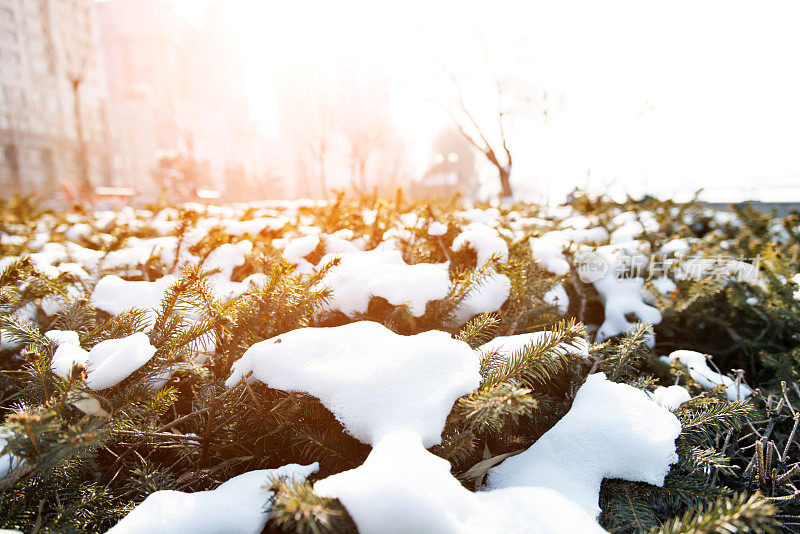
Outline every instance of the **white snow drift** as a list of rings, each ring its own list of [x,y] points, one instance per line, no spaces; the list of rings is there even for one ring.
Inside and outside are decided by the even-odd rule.
[[[541,331],[537,332],[521,334],[509,336],[499,336],[480,346],[478,350],[485,354],[494,353],[499,356],[506,357],[533,344],[542,342],[552,332],[546,331]],[[561,354],[573,353],[583,356],[589,356],[589,343],[585,340],[580,338],[571,343],[560,343],[553,352]]]
[[[713,371],[709,366],[705,355],[696,351],[682,350],[672,352],[669,356],[661,356],[661,360],[667,363],[679,362],[688,368],[690,376],[702,387],[706,389],[713,389],[719,386],[724,386],[727,398],[731,401],[742,400],[747,398],[752,394],[752,390],[747,386],[740,383],[737,390],[737,386],[735,381],[729,377]]]
[[[382,436],[391,431],[407,430],[420,436],[426,447],[440,442],[442,428],[455,400],[475,389],[480,383],[479,357],[466,343],[452,339],[448,332],[430,331],[411,336],[398,335],[378,323],[363,321],[332,328],[301,328],[255,344],[235,363],[226,385],[232,387],[243,377],[253,373],[249,380],[259,380],[273,388],[289,391],[304,391],[319,398],[353,436],[365,443],[376,444]]]
[[[472,317],[479,314],[498,311],[509,297],[511,285],[510,279],[505,275],[498,273],[493,266],[485,272],[479,284],[473,286],[467,295],[461,302],[455,312],[455,320],[457,324],[464,324]],[[472,249],[476,255],[476,271],[482,267],[494,256],[503,261],[508,259],[509,251],[506,243],[492,227],[476,224],[472,224],[454,239],[452,246],[452,251],[459,251],[466,248]]]
[[[522,487],[475,493],[468,491],[450,472],[450,462],[428,452],[414,433],[396,432],[386,436],[376,445],[364,463],[357,468],[337,474],[315,483],[314,492],[318,495],[337,498],[344,504],[361,534],[414,534],[521,533],[547,534],[604,532],[589,514],[558,492],[545,488]]]
[[[424,314],[428,303],[445,298],[450,291],[450,281],[446,264],[432,264],[424,263],[409,265],[405,263],[399,251],[390,249],[328,254],[322,258],[319,265],[324,265],[335,257],[339,257],[341,261],[339,265],[332,268],[320,284],[333,290],[333,297],[325,307],[330,310],[337,310],[349,316],[367,311],[370,299],[374,297],[382,297],[395,306],[406,305],[413,316],[419,317]]]
[[[673,414],[654,402],[643,392],[628,385],[608,381],[603,373],[590,375],[578,391],[570,411],[525,452],[506,460],[488,472],[487,486],[492,489],[507,488],[519,486],[541,486],[557,490],[578,504],[593,517],[599,516],[600,508],[598,502],[601,483],[604,478],[617,478],[662,486],[671,464],[678,461],[675,440],[681,432],[681,424]]]
[[[673,411],[680,407],[682,404],[691,400],[691,396],[686,389],[679,385],[673,385],[666,387],[659,387],[650,395],[653,401],[665,408],[671,411]]]
[[[155,491],[137,506],[107,533],[111,534],[259,534],[266,523],[272,492],[268,490],[271,480],[278,478],[292,478],[300,482],[318,470],[318,463],[305,466],[290,464],[276,469],[252,471],[232,478],[213,490],[188,493],[170,490]]]
[[[154,322],[163,297],[167,289],[177,281],[176,277],[168,275],[152,282],[144,281],[131,281],[125,280],[115,275],[109,275],[104,277],[97,283],[91,296],[91,303],[97,308],[113,315],[117,315],[125,311],[135,308],[146,310],[148,321]]]
[[[52,358],[51,367],[53,372],[64,378],[68,378],[74,363],[87,369],[87,387],[93,390],[102,390],[116,385],[145,364],[154,356],[156,349],[150,343],[146,334],[139,332],[122,338],[105,340],[97,344],[89,351],[84,350],[78,345],[71,343],[69,339],[60,342]]]

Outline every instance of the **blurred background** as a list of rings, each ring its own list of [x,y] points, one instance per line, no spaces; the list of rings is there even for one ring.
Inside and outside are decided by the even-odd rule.
[[[611,194],[689,199],[698,188],[707,202],[762,201],[788,203],[800,201],[800,4],[791,1],[737,2],[567,1],[563,2],[409,1],[404,2],[209,0],[0,0],[0,183],[3,195],[36,194],[58,201],[247,200],[262,198],[332,197],[333,191],[387,194],[399,187],[416,197],[516,198],[542,202],[564,199],[574,188]]]

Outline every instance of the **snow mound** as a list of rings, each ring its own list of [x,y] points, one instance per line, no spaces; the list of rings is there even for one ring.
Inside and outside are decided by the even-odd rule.
[[[509,253],[507,243],[500,237],[495,229],[480,225],[469,225],[466,229],[455,238],[452,244],[452,251],[458,251],[468,248],[472,249],[476,254],[476,267],[481,267],[494,255],[500,256],[501,261],[508,259]]]
[[[142,281],[127,281],[115,275],[107,275],[100,280],[95,287],[90,299],[91,304],[97,308],[113,315],[117,315],[132,308],[145,309],[148,313],[147,318],[154,323],[157,315],[156,311],[160,306],[165,292],[178,278],[169,275],[152,282]]]
[[[600,296],[604,306],[605,318],[597,333],[596,341],[601,342],[613,336],[631,331],[634,327],[636,322],[640,321],[652,324],[659,324],[662,319],[661,313],[658,309],[648,305],[644,302],[642,294],[644,283],[643,278],[618,278],[613,274],[592,282],[595,288]],[[633,321],[627,320],[630,316],[635,316]]]
[[[341,254],[335,253],[325,255],[318,265],[324,265],[335,257],[339,257],[342,261],[327,273],[320,286],[332,288],[333,296],[326,306],[327,310],[337,310],[349,316],[366,312],[371,297],[382,297],[395,306],[406,305],[413,316],[419,317],[424,314],[428,303],[445,298],[451,290],[447,264],[432,264],[424,263],[409,265],[404,262],[399,251],[390,249],[382,250],[361,251]]]
[[[282,255],[288,262],[295,264],[300,272],[309,273],[313,272],[313,265],[304,258],[312,253],[318,246],[321,238],[317,235],[309,235],[294,239],[287,243],[283,250]]]
[[[418,434],[427,447],[440,443],[442,428],[454,402],[461,396],[474,390],[480,384],[479,357],[466,343],[452,339],[446,332],[430,331],[411,336],[398,335],[378,323],[362,321],[332,328],[301,328],[255,344],[234,364],[226,385],[231,388],[252,370],[251,380],[259,380],[273,388],[289,391],[304,391],[319,398],[353,436],[363,442],[373,444],[390,431],[404,429]]]
[[[415,434],[401,432],[391,434],[378,443],[361,467],[337,474],[315,483],[314,490],[318,495],[339,499],[347,509],[361,534],[426,533],[439,534],[474,533],[522,533],[559,534],[565,532],[604,532],[595,521],[578,506],[557,492],[546,488],[510,488],[487,492],[473,493],[462,486],[450,472],[451,466],[449,462],[428,452]]]
[[[247,255],[252,252],[253,245],[251,241],[247,240],[243,240],[236,243],[224,243],[213,250],[208,256],[203,264],[203,269],[207,271],[216,270],[220,271],[214,275],[214,278],[230,280],[235,268],[244,264],[246,260]]]
[[[58,345],[65,344],[80,346],[79,336],[77,332],[69,330],[64,331],[62,330],[50,330],[44,334],[45,337],[53,341]]]
[[[559,314],[563,315],[567,314],[569,307],[569,297],[562,283],[555,284],[555,285],[543,295],[543,300],[546,304],[557,307]]]
[[[444,224],[437,221],[433,221],[429,226],[427,232],[428,236],[441,236],[447,234],[448,227]]]
[[[548,487],[558,491],[577,503],[594,518],[601,512],[598,502],[601,483],[604,478],[618,478],[631,481],[639,481],[661,486],[672,464],[678,461],[675,442],[681,431],[681,424],[674,414],[652,401],[644,392],[627,385],[609,382],[603,373],[590,375],[578,391],[570,411],[526,451],[489,470],[487,484],[492,489],[520,486],[539,486]]]
[[[262,217],[247,220],[227,219],[220,222],[224,228],[225,232],[231,235],[239,235],[248,234],[255,236],[265,230],[278,231],[287,224],[288,220],[283,218],[272,218]]]
[[[139,332],[122,338],[105,340],[97,344],[88,352],[77,345],[62,342],[58,346],[51,361],[51,370],[56,374],[64,378],[68,378],[74,363],[87,369],[87,387],[93,390],[102,390],[116,385],[145,364],[154,356],[156,349],[151,344],[146,334]]]
[[[560,241],[543,238],[530,238],[529,241],[531,248],[531,252],[535,260],[546,270],[556,275],[566,275],[569,271],[570,267],[562,252],[564,246]]]
[[[679,385],[673,385],[666,387],[659,387],[650,395],[652,400],[661,406],[671,411],[673,411],[680,407],[682,404],[691,400],[691,396],[686,389]]]
[[[110,530],[108,534],[259,534],[265,525],[272,492],[268,489],[271,480],[278,478],[292,478],[300,482],[318,470],[318,463],[306,466],[291,464],[276,469],[252,471],[232,478],[213,490],[188,493],[170,490],[163,490],[152,493]]]
[[[474,285],[455,311],[455,322],[459,325],[466,323],[469,319],[478,314],[498,311],[509,297],[511,286],[510,280],[506,275],[500,274],[493,268],[485,272],[479,283]],[[508,259],[509,252],[507,244],[498,234],[496,230],[482,225],[471,225],[454,239],[451,249],[456,252],[468,247],[476,253],[476,270],[486,264],[493,255],[498,256],[502,261]]]
[[[672,352],[669,356],[661,357],[662,361],[669,364],[677,361],[688,368],[690,376],[702,387],[706,389],[713,389],[721,385],[725,387],[726,396],[730,401],[743,400],[752,395],[752,390],[744,384],[740,384],[737,391],[736,382],[729,377],[713,371],[709,366],[705,355],[696,351],[682,350]]]
[[[496,337],[490,341],[480,346],[478,350],[485,354],[493,352],[500,356],[510,356],[514,353],[532,344],[541,342],[551,332],[547,331],[540,331],[538,332]],[[577,339],[572,343],[561,343],[556,347],[555,352],[562,354],[572,353],[584,356],[589,356],[589,343],[583,339]]]
[[[134,267],[144,263],[149,257],[162,258],[173,258],[178,244],[178,237],[163,237],[144,239],[132,237],[125,242],[125,246],[116,250],[109,252],[102,260],[102,267],[105,269],[122,269]]]

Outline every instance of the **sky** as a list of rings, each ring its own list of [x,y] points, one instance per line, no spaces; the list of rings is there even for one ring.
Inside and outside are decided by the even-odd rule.
[[[332,70],[355,61],[391,78],[393,119],[417,163],[424,164],[431,136],[449,122],[443,106],[453,105],[453,87],[443,74],[444,67],[458,79],[468,103],[483,123],[493,124],[495,105],[493,80],[499,77],[527,101],[514,103],[510,137],[515,160],[514,178],[519,190],[531,195],[558,196],[576,186],[605,191],[685,197],[702,186],[709,200],[800,200],[800,3],[793,1],[675,0],[516,2],[410,0],[402,2],[226,0],[218,3],[241,44],[253,115],[266,131],[275,132],[274,79],[286,65],[317,64]],[[172,0],[178,14],[199,25],[210,0]]]

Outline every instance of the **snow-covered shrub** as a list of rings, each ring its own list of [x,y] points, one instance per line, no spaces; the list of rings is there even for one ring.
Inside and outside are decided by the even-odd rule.
[[[572,205],[546,207],[524,204],[494,207],[345,198],[329,202],[289,201],[210,206],[195,204],[102,211],[47,212],[24,198],[1,202],[0,226],[0,403],[5,419],[0,436],[0,528],[49,532],[161,531],[382,532],[634,531],[693,532],[730,528],[769,529],[777,517],[797,516],[800,310],[796,294],[798,219],[775,220],[744,209],[729,217],[699,205],[650,200],[619,202],[577,195]],[[736,281],[732,271],[698,281],[672,271],[649,276],[656,264],[678,267],[720,255],[724,250],[741,260],[760,254],[761,281]],[[581,262],[590,256],[642,258],[605,278],[593,278]]]

